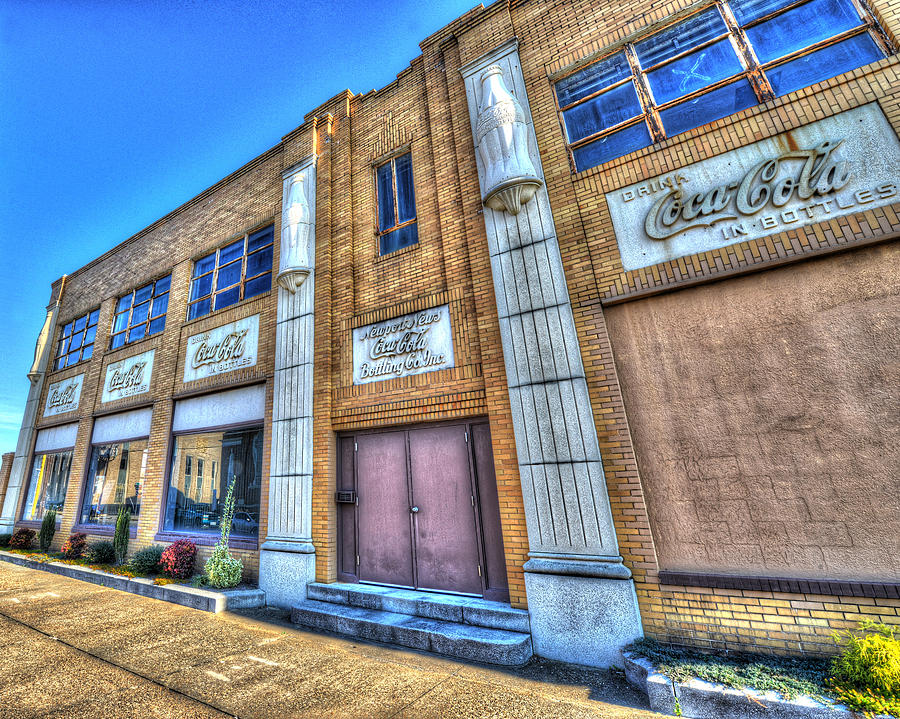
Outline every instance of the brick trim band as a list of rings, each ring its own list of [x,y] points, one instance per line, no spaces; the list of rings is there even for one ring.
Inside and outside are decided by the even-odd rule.
[[[820,580],[774,577],[710,574],[662,570],[658,574],[660,584],[726,589],[840,596],[900,599],[900,583],[864,582],[844,580]]]

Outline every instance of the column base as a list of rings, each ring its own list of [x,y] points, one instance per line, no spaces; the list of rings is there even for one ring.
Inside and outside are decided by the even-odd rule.
[[[525,571],[525,580],[534,654],[545,658],[595,667],[623,666],[621,648],[644,635],[634,586],[632,579],[618,579],[566,574],[536,573]]]
[[[315,554],[302,550],[306,548],[302,543],[297,549],[266,549],[267,541],[260,552],[259,588],[266,592],[266,605],[284,608],[290,608],[307,599],[307,585],[315,580]]]

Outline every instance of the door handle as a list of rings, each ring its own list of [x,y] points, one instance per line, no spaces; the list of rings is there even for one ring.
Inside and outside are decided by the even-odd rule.
[[[418,506],[414,506],[410,508],[410,512],[413,513],[418,513],[419,511],[419,510]]]

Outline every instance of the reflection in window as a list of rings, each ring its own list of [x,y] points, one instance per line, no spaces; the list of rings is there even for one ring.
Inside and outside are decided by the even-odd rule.
[[[232,532],[235,536],[258,537],[262,474],[263,432],[261,428],[221,432],[206,432],[176,436],[171,469],[164,526],[167,531],[219,532],[223,500],[230,481],[234,480],[235,511]],[[203,482],[203,471],[206,466],[212,468],[210,482]],[[189,463],[196,474],[189,471]]]
[[[139,515],[147,465],[148,441],[144,439],[127,442],[95,445],[91,449],[91,461],[81,513],[81,523],[114,527],[120,508],[124,507],[131,512],[131,523],[135,524]]]
[[[99,315],[99,308],[64,325],[61,332],[56,354],[55,369],[60,369],[91,358],[93,349]]]
[[[150,283],[120,298],[117,302],[113,324],[110,348],[114,349],[163,331],[165,326],[171,280],[171,274],[165,277]]]
[[[379,255],[385,255],[418,242],[415,201],[413,183],[411,154],[408,153],[392,159],[376,168],[376,192],[378,216]]]
[[[22,513],[22,520],[41,520],[45,512],[51,510],[61,511],[64,505],[72,457],[72,450],[51,453],[35,454]]]

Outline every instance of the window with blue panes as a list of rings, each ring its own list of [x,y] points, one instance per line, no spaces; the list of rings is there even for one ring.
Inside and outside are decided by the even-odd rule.
[[[417,223],[412,170],[411,154],[408,153],[394,158],[376,167],[376,194],[378,217],[377,234],[379,238],[379,254],[384,255],[418,243]]]
[[[99,308],[98,308],[62,326],[54,365],[54,369],[58,370],[75,364],[81,361],[91,359],[99,316]]]
[[[232,242],[212,253],[195,261],[192,275],[188,311],[188,320],[194,319],[271,290],[271,273],[273,258],[274,226],[268,226]]]
[[[119,298],[116,305],[110,344],[111,350],[164,331],[171,280],[171,274],[145,285]]]
[[[576,171],[588,169],[743,109],[878,60],[895,51],[861,0],[721,0],[659,31],[623,45],[613,53],[555,82],[556,96]]]

